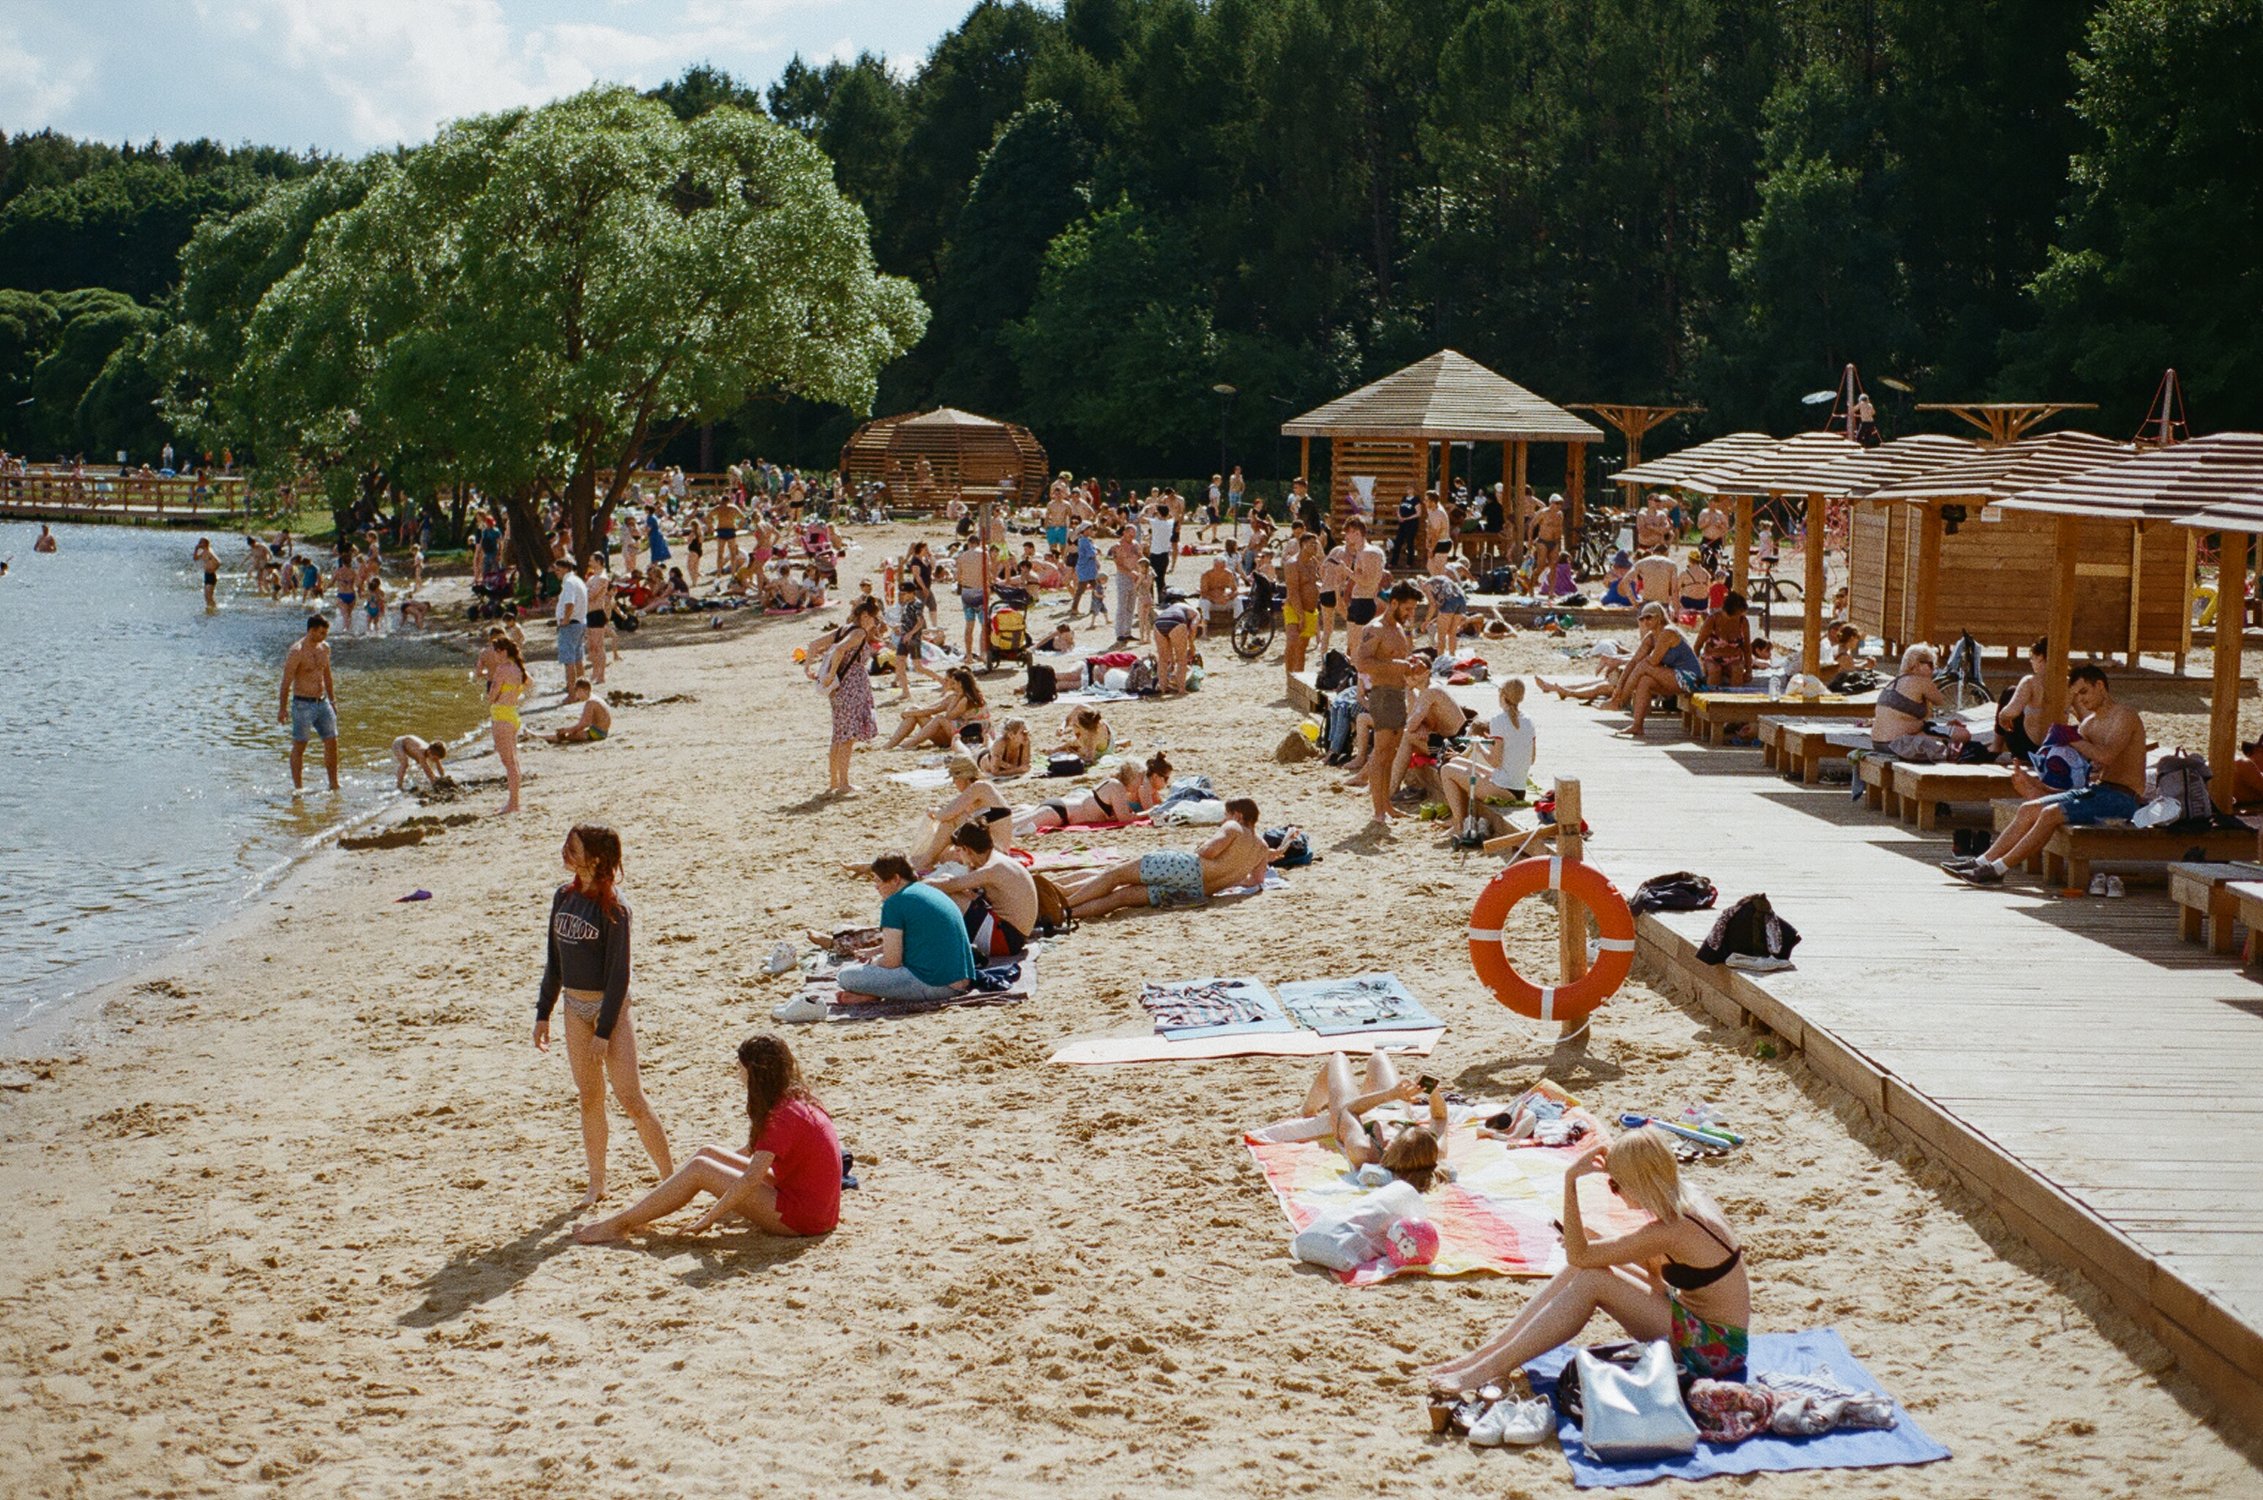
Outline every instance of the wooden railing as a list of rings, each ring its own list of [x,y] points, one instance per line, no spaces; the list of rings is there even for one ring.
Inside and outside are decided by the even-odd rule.
[[[21,473],[0,474],[0,514],[22,519],[219,522],[245,513],[245,480],[240,476],[197,478],[187,476],[169,477],[89,471],[78,474],[63,469],[33,468]]]

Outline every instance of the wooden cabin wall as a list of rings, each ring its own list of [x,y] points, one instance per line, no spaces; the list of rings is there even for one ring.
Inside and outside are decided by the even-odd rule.
[[[1385,528],[1394,524],[1400,498],[1410,490],[1420,494],[1427,485],[1428,457],[1424,445],[1408,440],[1333,439],[1330,445],[1330,490],[1332,514],[1343,518],[1352,512],[1353,476],[1373,476],[1375,510]]]
[[[1984,520],[1977,509],[1954,536],[1944,536],[1932,638],[1945,643],[1966,630],[1987,647],[2023,647],[2044,633],[2049,615],[2057,518],[2048,515],[1996,512],[2002,519]],[[2137,650],[2166,653],[2182,651],[2185,610],[2185,534],[2164,522],[2148,526],[2134,538],[2127,523],[2082,523],[2072,650],[2077,653],[2121,654],[2131,649],[2131,579],[2133,559],[2139,564]]]

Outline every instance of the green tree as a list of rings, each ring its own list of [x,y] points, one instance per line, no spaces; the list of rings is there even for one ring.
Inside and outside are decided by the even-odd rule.
[[[105,289],[84,289],[49,295],[58,320],[55,339],[30,372],[29,388],[35,409],[26,445],[34,454],[88,453],[107,460],[115,448],[135,449],[135,440],[149,437],[146,404],[134,432],[114,434],[87,429],[82,418],[82,402],[115,354],[124,347],[148,336],[157,324],[158,314],[121,292]],[[155,443],[139,450],[137,458],[152,458]]]
[[[11,200],[0,212],[0,283],[30,290],[106,286],[146,301],[162,294],[176,279],[178,253],[198,221],[208,213],[233,211],[258,198],[268,183],[250,172],[232,167],[194,178],[168,161],[135,161],[102,168],[62,185],[35,188]]]

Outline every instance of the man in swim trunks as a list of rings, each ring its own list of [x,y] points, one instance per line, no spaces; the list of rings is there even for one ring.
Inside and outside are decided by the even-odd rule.
[[[1546,573],[1562,550],[1566,523],[1562,494],[1552,494],[1548,503],[1533,515],[1531,525],[1531,545],[1536,579]]]
[[[1701,559],[1707,570],[1720,573],[1723,550],[1732,525],[1732,516],[1721,505],[1717,498],[1709,498],[1696,519],[1701,538],[1700,547]]]
[[[962,655],[969,660],[975,659],[982,627],[985,584],[991,565],[989,554],[978,542],[971,539],[962,544],[952,561],[952,573],[962,607],[964,625]]]
[[[1082,921],[1131,906],[1144,905],[1159,909],[1175,906],[1200,907],[1219,892],[1255,882],[1278,856],[1257,832],[1259,808],[1252,798],[1233,798],[1226,803],[1226,819],[1216,834],[1197,849],[1161,851],[1118,863],[1069,893],[1071,915]]]
[[[1408,624],[1422,595],[1412,584],[1403,582],[1392,587],[1383,615],[1368,625],[1353,627],[1348,640],[1348,654],[1354,668],[1368,681],[1367,705],[1373,731],[1369,754],[1369,765],[1393,766],[1407,724],[1408,686],[1420,669],[1413,664]],[[1393,813],[1389,775],[1368,777],[1373,826],[1387,828]]]
[[[737,540],[739,527],[744,515],[732,496],[727,492],[723,499],[711,509],[710,516],[718,546],[717,569],[719,573],[728,573],[738,568],[744,559]]]
[[[1365,626],[1376,619],[1387,563],[1384,549],[1369,542],[1367,524],[1355,516],[1346,524],[1344,541],[1345,563],[1350,576],[1346,617],[1353,626]]]
[[[216,588],[219,577],[219,560],[208,538],[200,538],[192,552],[192,561],[201,565],[203,584],[204,603],[208,610],[216,607]]]
[[[589,679],[578,680],[569,690],[565,700],[568,706],[579,704],[582,712],[575,724],[552,732],[549,738],[553,744],[598,743],[608,738],[612,724],[612,716],[609,706],[595,695]]]
[[[1070,501],[1069,488],[1066,478],[1056,478],[1050,487],[1043,523],[1045,540],[1053,555],[1059,555],[1069,544]]]
[[[2080,718],[2074,748],[2091,766],[2088,786],[2054,794],[2037,778],[2015,770],[2014,787],[2028,799],[1983,856],[1945,861],[1942,868],[1973,885],[2001,884],[2008,868],[2035,855],[2059,828],[2128,820],[2145,801],[2146,733],[2138,712],[2114,700],[2105,672],[2094,664],[2076,665],[2069,674],[2069,705]]]
[[[1023,954],[1038,921],[1039,899],[1035,883],[1028,869],[994,844],[990,820],[978,819],[962,824],[951,837],[949,857],[966,867],[965,874],[944,878],[929,877],[928,883],[960,903],[971,947],[981,962]]]
[[[277,722],[291,726],[290,770],[295,791],[303,788],[303,762],[308,738],[318,735],[323,742],[324,762],[330,790],[339,789],[337,730],[331,655],[327,641],[330,625],[324,614],[309,615],[304,636],[290,648],[284,661]]]
[[[1664,497],[1654,491],[1647,499],[1644,508],[1633,517],[1637,552],[1646,553],[1666,546],[1670,538],[1671,520],[1664,507]]]
[[[1320,602],[1321,549],[1319,539],[1311,534],[1300,514],[1293,517],[1284,570],[1285,594],[1282,619],[1286,630],[1285,669],[1291,674],[1304,670],[1308,644],[1316,636]]]

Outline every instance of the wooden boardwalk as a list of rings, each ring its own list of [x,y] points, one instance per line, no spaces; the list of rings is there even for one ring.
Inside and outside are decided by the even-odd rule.
[[[2160,892],[2135,889],[2124,900],[2055,898],[2029,883],[1982,891],[1948,879],[1935,867],[1949,843],[1851,804],[1845,786],[1800,787],[1763,770],[1758,751],[1698,746],[1661,730],[1643,745],[1610,735],[1620,716],[1540,701],[1541,772],[1579,776],[1593,836],[1588,854],[1625,892],[1652,875],[1685,868],[1711,877],[1727,903],[1758,890],[1803,934],[1792,970],[1756,977],[1696,963],[1694,953],[1715,913],[1656,914],[1641,923],[1642,954],[1677,986],[1726,1016],[1755,1018],[1804,1051],[1810,1064],[1958,1173],[2044,1254],[2082,1271],[2165,1343],[2241,1427],[2263,1431],[2263,988],[2228,960],[2178,940],[2175,910]]]

